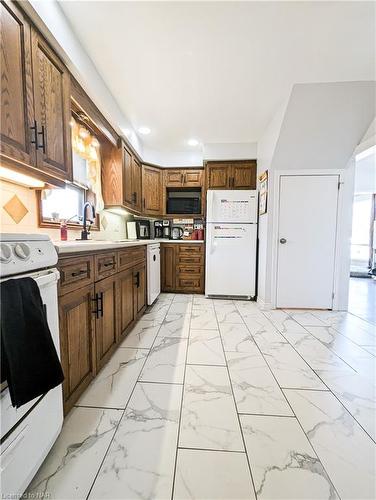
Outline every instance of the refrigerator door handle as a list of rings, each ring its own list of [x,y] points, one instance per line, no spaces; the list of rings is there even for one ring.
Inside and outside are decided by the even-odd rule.
[[[212,228],[211,231],[210,245],[210,249],[209,253],[212,254],[213,254],[217,246],[217,242],[215,241],[214,232],[214,228]]]

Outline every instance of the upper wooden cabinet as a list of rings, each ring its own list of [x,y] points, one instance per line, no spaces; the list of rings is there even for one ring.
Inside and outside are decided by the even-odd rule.
[[[146,215],[160,215],[162,212],[162,173],[161,169],[145,165],[142,165],[142,201],[143,205],[142,212]]]
[[[203,170],[199,169],[165,169],[164,173],[165,179],[164,183],[166,187],[202,187],[203,183]]]
[[[102,149],[102,158],[103,162],[102,169],[102,186],[104,202],[106,206],[122,206],[138,214],[142,212],[142,167],[140,163],[124,143],[118,148],[106,144]]]
[[[71,111],[70,106],[70,77],[67,69],[36,31],[32,29],[32,55],[33,81],[35,105],[35,117],[38,129],[37,160],[39,168],[62,179],[70,179],[72,168],[71,137],[71,130],[69,124]]]
[[[249,160],[245,161],[222,162],[210,161],[206,162],[206,167],[207,189],[256,189],[256,185],[257,165],[256,160]]]
[[[31,26],[15,2],[1,2],[1,157],[3,165],[16,166],[38,175],[44,180],[58,184],[65,180],[71,180],[72,174],[71,143],[69,122],[70,118],[70,77],[68,71],[44,40]]]
[[[1,151],[2,159],[7,158],[11,161],[18,162],[29,165],[35,165],[35,147],[31,141],[35,139],[35,132],[30,129],[34,126],[34,108],[31,63],[30,27],[21,11],[13,4],[1,2],[0,30],[1,34],[1,120],[0,124],[1,136]]]

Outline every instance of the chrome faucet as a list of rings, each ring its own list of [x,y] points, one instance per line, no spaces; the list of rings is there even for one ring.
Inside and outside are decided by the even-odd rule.
[[[95,219],[95,211],[94,207],[90,202],[86,202],[83,207],[83,229],[81,233],[81,240],[88,240],[88,237],[90,233],[90,224],[88,228],[87,227],[87,223],[88,221],[91,225],[94,221]],[[87,209],[89,206],[91,210],[91,214],[92,218],[87,218]]]

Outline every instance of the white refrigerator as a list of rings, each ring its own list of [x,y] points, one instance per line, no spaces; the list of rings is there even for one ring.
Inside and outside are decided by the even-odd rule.
[[[258,192],[254,190],[207,190],[206,263],[205,296],[236,296],[248,298],[254,297],[256,293],[256,260],[257,236]]]

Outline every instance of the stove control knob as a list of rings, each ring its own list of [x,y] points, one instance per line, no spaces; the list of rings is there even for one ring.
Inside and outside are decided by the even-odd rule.
[[[6,263],[10,261],[11,257],[11,249],[9,245],[4,243],[1,243],[0,248],[0,262]]]
[[[30,256],[30,249],[28,245],[24,243],[17,243],[14,248],[14,252],[17,257],[22,260],[27,260]]]

